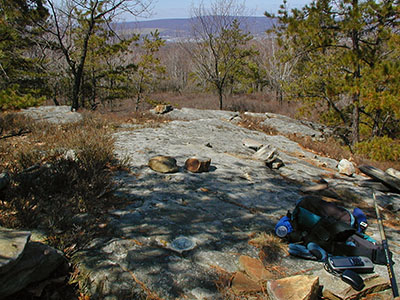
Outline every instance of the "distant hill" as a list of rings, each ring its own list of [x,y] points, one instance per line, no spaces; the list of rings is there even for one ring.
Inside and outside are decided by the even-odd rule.
[[[139,21],[118,23],[118,30],[129,31],[133,30],[143,34],[147,34],[157,29],[160,33],[161,37],[164,39],[173,41],[174,39],[181,38],[190,38],[192,26],[196,19],[192,18],[179,18],[174,19],[161,19],[145,21]],[[272,28],[274,21],[273,19],[265,17],[239,17],[240,23],[243,30],[252,34],[253,36],[258,37],[265,35],[265,31]]]

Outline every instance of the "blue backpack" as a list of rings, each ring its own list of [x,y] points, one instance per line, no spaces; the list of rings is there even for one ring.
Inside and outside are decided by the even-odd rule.
[[[382,246],[363,232],[368,227],[366,215],[359,208],[355,208],[352,212],[347,209],[332,202],[326,201],[317,196],[309,195],[299,199],[297,202],[293,212],[288,212],[287,216],[281,219],[276,226],[277,235],[282,225],[286,224],[287,232],[285,236],[289,243],[300,243],[305,245],[314,244],[319,246],[328,253],[333,255],[352,256],[368,256],[375,264],[386,264],[385,254]]]

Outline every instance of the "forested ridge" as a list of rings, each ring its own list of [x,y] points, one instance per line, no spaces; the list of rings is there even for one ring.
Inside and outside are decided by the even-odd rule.
[[[377,160],[399,160],[400,148],[398,141],[400,109],[399,7],[395,0],[376,1],[372,0],[316,0],[301,9],[289,9],[285,1],[276,15],[266,13],[266,17],[275,19],[275,28],[265,31],[265,36],[256,38],[244,29],[243,6],[238,2],[216,0],[210,8],[200,5],[193,9],[191,38],[169,43],[162,39],[157,30],[148,34],[117,30],[114,25],[122,14],[128,13],[134,16],[145,16],[151,6],[151,1],[111,0],[70,0],[66,1],[42,0],[2,0],[0,4],[0,106],[3,111],[49,103],[70,105],[73,110],[102,108],[112,111],[122,103],[129,103],[136,112],[163,101],[153,95],[163,93],[196,94],[213,93],[217,94],[216,106],[220,109],[246,109],[226,105],[228,98],[237,96],[256,97],[263,101],[276,101],[281,104],[285,102],[301,108],[297,114],[302,117],[309,117],[335,128],[342,141],[354,153],[361,153]]]

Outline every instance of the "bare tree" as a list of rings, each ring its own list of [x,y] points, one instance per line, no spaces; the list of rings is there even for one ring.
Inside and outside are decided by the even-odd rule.
[[[298,58],[294,56],[291,60],[288,59],[284,60],[282,58],[283,52],[282,54],[281,48],[277,42],[274,36],[267,36],[266,42],[265,46],[268,54],[265,58],[264,63],[266,67],[266,75],[268,79],[270,87],[275,93],[276,98],[282,105],[284,94],[284,85],[287,84],[291,77],[294,69],[296,65]]]
[[[47,0],[52,26],[48,28],[48,32],[55,38],[55,47],[62,51],[64,57],[68,65],[73,79],[71,100],[72,104],[71,109],[75,110],[79,108],[79,99],[85,64],[89,47],[90,39],[95,33],[98,28],[112,30],[111,22],[123,14],[129,14],[135,16],[141,15],[148,11],[152,0],[71,0],[61,1],[62,5],[59,5],[60,1],[52,0]]]
[[[223,97],[226,90],[234,81],[235,76],[239,73],[241,68],[245,66],[245,59],[255,53],[247,48],[249,42],[252,38],[248,33],[244,33],[241,28],[240,23],[245,10],[244,4],[240,4],[235,0],[215,0],[208,9],[202,2],[198,7],[192,9],[193,19],[192,33],[194,41],[181,44],[190,54],[197,69],[196,74],[198,79],[208,83],[210,87],[218,92],[219,100],[219,108],[223,109]]]

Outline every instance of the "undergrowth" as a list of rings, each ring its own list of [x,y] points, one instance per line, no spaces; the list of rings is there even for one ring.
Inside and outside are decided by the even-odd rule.
[[[400,170],[400,161],[397,156],[399,151],[398,146],[398,142],[391,140],[392,144],[385,142],[385,139],[378,139],[374,142],[370,142],[360,143],[357,148],[358,152],[356,153],[352,153],[348,146],[344,145],[340,140],[333,137],[329,137],[325,140],[321,141],[316,140],[308,136],[300,136],[292,134],[285,135],[291,140],[296,142],[304,148],[310,150],[316,154],[338,160],[339,161],[344,158],[354,162],[357,165],[367,164],[384,170],[390,168],[394,168]],[[278,132],[276,129],[264,124],[264,118],[256,117],[245,114],[241,114],[241,119],[239,125],[248,129],[263,132],[269,135],[283,134]],[[396,147],[393,146],[394,143]]]
[[[0,118],[0,172],[6,172],[10,175],[11,181],[8,187],[0,192],[0,225],[9,228],[20,228],[43,231],[47,237],[46,243],[63,251],[67,258],[82,247],[94,236],[107,234],[107,224],[102,212],[114,207],[121,200],[113,197],[111,192],[114,188],[113,173],[116,169],[124,167],[114,155],[114,141],[109,123],[92,115],[84,115],[83,120],[73,124],[59,125],[40,122],[36,122],[19,114],[2,114]]]

